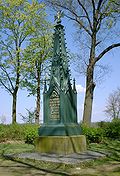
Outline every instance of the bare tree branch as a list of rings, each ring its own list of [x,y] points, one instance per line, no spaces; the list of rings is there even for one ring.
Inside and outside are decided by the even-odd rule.
[[[99,0],[97,8],[97,10],[99,10],[101,5],[103,1],[104,0]]]
[[[93,17],[95,14],[95,4],[94,0],[92,0],[93,12]]]
[[[87,33],[88,35],[92,36],[91,32],[84,26],[81,20],[79,20],[79,16],[78,18],[77,14],[75,18],[73,18],[65,14],[66,17],[72,20],[77,22]]]
[[[74,10],[71,9],[66,6],[63,5],[55,2],[49,2],[53,5],[51,6],[56,6],[60,8],[62,8],[67,11],[71,13],[75,18],[73,18],[70,16],[66,14],[65,15],[66,17],[72,20],[77,22],[87,33],[88,34],[91,36],[92,36],[91,32],[88,30],[90,29],[86,29],[88,28],[84,25],[80,19],[80,16],[77,15]],[[86,15],[86,17],[87,17],[87,16]]]
[[[92,26],[91,21],[89,17],[89,15],[86,9],[83,5],[80,0],[77,0],[80,6],[81,6],[85,13],[90,26],[90,27],[92,31]]]
[[[107,116],[113,118],[111,119],[116,119],[120,118],[120,88],[117,88],[117,90],[113,91],[109,96],[107,100],[107,105],[104,112],[107,114],[105,115],[109,115]]]
[[[101,59],[106,53],[112,49],[120,46],[120,43],[116,43],[118,44],[113,44],[108,47],[100,53],[98,57],[95,58],[95,63]]]

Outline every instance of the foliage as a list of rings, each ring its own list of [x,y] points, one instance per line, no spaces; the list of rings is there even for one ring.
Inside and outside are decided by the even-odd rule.
[[[0,124],[0,142],[2,142],[14,140],[16,141],[17,140],[26,140],[26,135],[27,137],[28,133],[33,132],[33,131],[37,133],[38,129],[39,126],[34,124],[14,124],[6,125]]]
[[[98,127],[89,127],[85,125],[81,124],[83,125],[81,125],[83,134],[86,135],[87,142],[90,143],[100,143],[106,139],[106,138],[116,140],[120,140],[120,119],[115,119],[111,122],[103,122],[103,121],[98,123]]]
[[[23,60],[23,55],[25,47],[26,44],[26,47],[29,43],[29,39],[36,31],[35,24],[37,24],[42,25],[45,20],[45,18],[44,5],[42,4],[37,3],[37,1],[33,1],[31,4],[27,1],[17,1],[13,0],[11,1],[7,0],[1,2],[2,6],[0,6],[0,12],[1,10],[0,16],[1,20],[0,21],[0,44],[1,48],[0,55],[1,59],[0,66],[0,78],[1,86],[2,86],[7,89],[9,93],[13,92],[13,91],[15,84],[16,79],[17,71],[22,74],[21,69],[22,69],[27,66],[26,65]],[[23,46],[24,43],[24,48]]]
[[[36,105],[35,110],[36,108],[35,115],[35,123],[38,123],[39,125],[40,107],[41,93],[41,89],[43,85],[43,81],[45,78],[45,74],[46,76],[49,69],[49,60],[51,56],[51,48],[52,43],[51,36],[51,28],[50,24],[46,22],[46,23],[43,24],[42,27],[37,24],[35,33],[30,40],[30,42],[29,46],[25,49],[24,58],[25,61],[27,65],[25,72],[27,72],[27,74],[25,79],[23,82],[23,87],[27,88],[28,92],[29,92],[29,96],[31,95],[36,96]],[[42,33],[41,31],[42,29]]]
[[[36,31],[32,36],[30,39],[30,43],[29,44],[26,48],[24,54],[24,59],[25,63],[27,66],[25,72],[26,70],[27,74],[25,79],[23,82],[23,87],[27,88],[28,92],[29,92],[29,96],[32,95],[36,95],[37,93],[36,89],[38,88],[38,83],[40,80],[40,88],[38,89],[41,89],[43,84],[43,77],[45,77],[46,76],[49,69],[49,59],[51,58],[52,52],[51,54],[52,42],[52,33],[51,31],[52,27],[50,23],[48,22],[46,22],[42,27],[37,25],[36,27]]]
[[[107,100],[107,104],[105,110],[105,112],[109,118],[110,117],[112,119],[116,119],[120,118],[120,88],[117,88],[117,90],[113,91],[109,96]]]
[[[41,33],[42,33],[42,28],[46,22],[45,4],[41,3],[40,3],[36,0],[32,0],[34,1],[30,2],[27,0],[18,0],[16,3],[16,0],[11,0],[13,1],[7,0],[1,0],[0,13],[0,49],[1,47],[0,54],[0,86],[6,90],[13,97],[12,114],[12,119],[14,124],[16,121],[16,110],[17,94],[19,89],[22,85],[22,81],[26,78],[27,73],[24,68],[28,67],[28,65],[25,60],[24,57],[25,50],[28,45],[29,45],[30,41],[35,35],[38,31],[37,26],[38,26]]]
[[[103,139],[103,130],[101,128],[89,127],[85,125],[82,124],[81,127],[82,127],[82,131],[83,135],[87,136],[86,137],[87,143],[100,143]]]
[[[108,122],[102,123],[102,127],[101,128],[103,129],[103,133],[105,137],[112,139],[115,139],[120,140],[120,119],[115,119],[111,122]]]
[[[24,141],[29,144],[34,144],[34,140],[37,136],[38,138],[38,131],[39,125],[31,124],[14,124],[8,125],[0,124],[0,142],[12,141],[17,140]],[[83,135],[86,135],[87,142],[90,143],[100,143],[107,139],[105,138],[112,139],[116,140],[114,139],[120,140],[120,119],[116,119],[118,120],[114,120],[111,122],[104,122],[97,124],[100,126],[98,127],[90,127],[86,126],[83,124],[81,124],[81,128],[82,128]]]
[[[30,144],[34,144],[35,138],[39,137],[38,136],[38,131],[35,129],[31,129],[33,130],[29,129],[31,130],[26,131],[25,138],[25,143]]]

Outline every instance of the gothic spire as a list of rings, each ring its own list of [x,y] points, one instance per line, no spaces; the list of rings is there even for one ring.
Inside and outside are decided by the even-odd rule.
[[[58,12],[55,18],[57,22],[57,25],[56,23],[54,31],[53,46],[53,56],[52,63],[50,85],[53,85],[59,89],[60,87],[63,90],[68,90],[68,82],[70,81],[70,77],[68,65],[68,60],[66,48],[64,32],[64,27],[61,23],[62,12]]]

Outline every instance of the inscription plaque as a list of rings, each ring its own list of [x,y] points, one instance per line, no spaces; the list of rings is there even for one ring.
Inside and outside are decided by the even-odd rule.
[[[59,119],[60,117],[59,112],[60,102],[58,94],[54,91],[53,91],[50,97],[50,118],[53,119]]]

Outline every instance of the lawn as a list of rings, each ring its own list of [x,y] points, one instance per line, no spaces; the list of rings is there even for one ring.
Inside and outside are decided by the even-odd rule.
[[[49,175],[71,175],[75,176],[79,175],[88,176],[120,176],[120,141],[116,140],[110,140],[112,141],[106,140],[99,144],[95,143],[93,143],[89,144],[88,149],[89,150],[97,151],[106,154],[106,157],[101,159],[99,159],[85,163],[75,165],[71,166],[64,165],[64,164],[58,167],[58,165],[54,165],[53,163],[44,163],[36,162],[34,161],[33,163],[28,161],[29,160],[19,160],[19,162],[21,162],[35,166],[36,168],[40,168],[44,170],[48,174],[49,172]],[[34,150],[34,146],[32,145],[23,143],[18,141],[15,142],[4,143],[0,143],[0,153],[1,159],[3,159],[3,155],[8,154],[14,154],[24,152],[30,152]],[[8,162],[7,159],[6,162]]]

